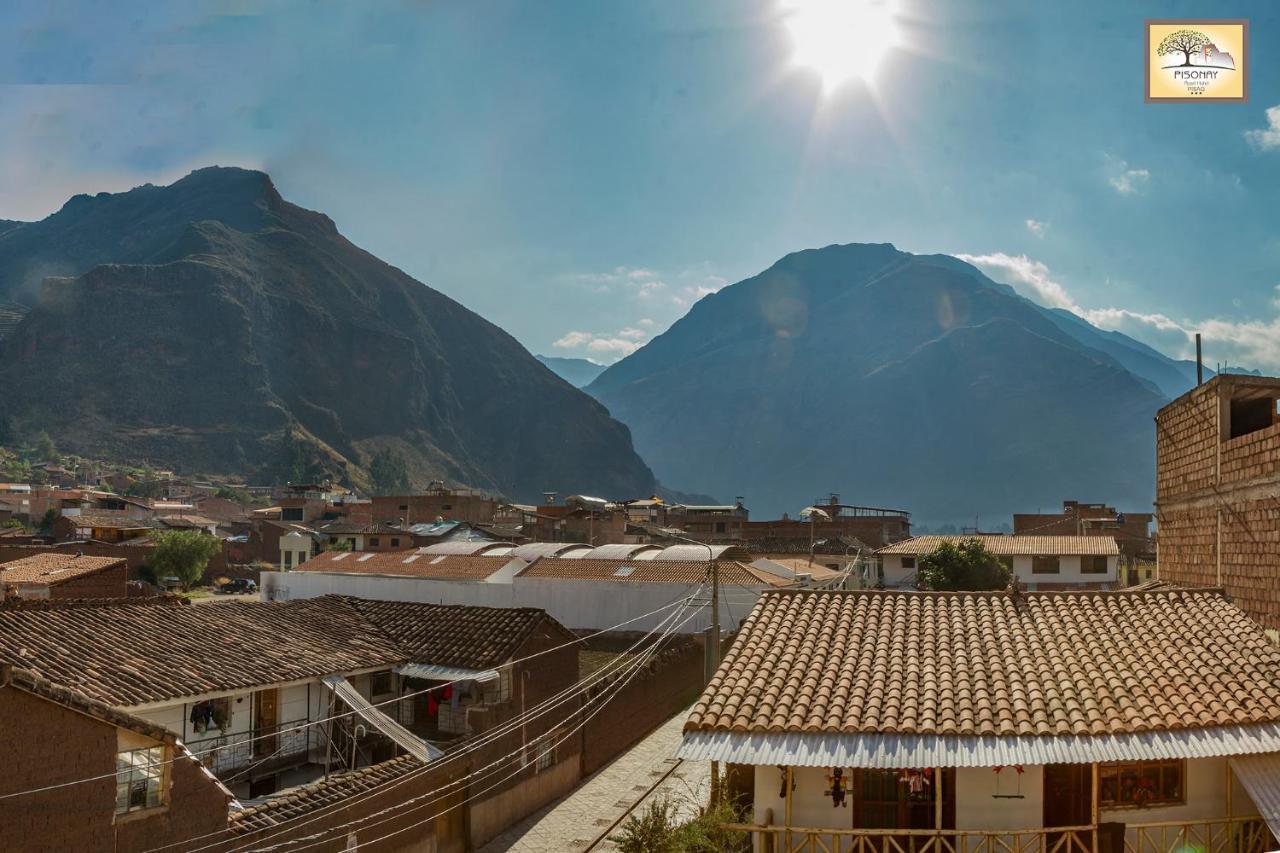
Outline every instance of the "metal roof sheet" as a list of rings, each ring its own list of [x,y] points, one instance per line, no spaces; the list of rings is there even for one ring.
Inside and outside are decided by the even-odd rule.
[[[1234,757],[1230,762],[1236,776],[1245,788],[1274,835],[1280,838],[1280,755],[1273,753],[1262,753]]]
[[[762,765],[823,766],[886,769],[909,767],[981,767],[1067,763],[1087,763],[1123,760],[1149,760],[1250,755],[1280,751],[1280,723],[1107,735],[1058,736],[960,736],[869,734],[795,734],[711,732],[697,731],[685,733],[677,758]],[[1269,784],[1280,804],[1280,776],[1272,776]],[[1280,762],[1272,755],[1266,768],[1280,768]]]
[[[451,540],[426,546],[420,549],[423,554],[480,555],[493,553],[502,554],[508,553],[511,549],[510,543],[490,540]]]

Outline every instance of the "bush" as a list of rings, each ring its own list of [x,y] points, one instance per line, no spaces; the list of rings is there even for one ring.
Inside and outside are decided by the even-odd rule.
[[[185,591],[202,578],[210,560],[221,548],[221,540],[200,531],[190,530],[170,530],[155,533],[152,537],[156,545],[147,561],[149,580],[161,586],[165,577],[176,577]]]
[[[947,541],[942,542],[936,549],[920,559],[918,574],[920,580],[928,589],[940,591],[968,591],[999,590],[1007,587],[1011,579],[1011,571],[976,538],[967,538],[957,544]]]
[[[678,806],[669,796],[661,795],[654,799],[638,814],[631,815],[621,826],[617,835],[610,838],[621,853],[728,853],[742,849],[746,841],[746,833],[723,829],[724,824],[742,822],[743,816],[734,805],[726,801],[702,812],[698,817],[683,823],[678,822]]]

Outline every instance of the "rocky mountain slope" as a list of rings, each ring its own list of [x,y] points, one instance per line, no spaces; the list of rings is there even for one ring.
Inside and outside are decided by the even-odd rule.
[[[546,366],[566,381],[578,388],[587,386],[604,371],[605,366],[586,359],[576,358],[536,355],[537,360]]]
[[[96,457],[123,458],[190,471],[241,472],[258,478],[332,475],[363,486],[372,455],[382,450],[399,453],[418,484],[437,477],[529,500],[546,490],[624,495],[652,493],[654,477],[632,447],[628,431],[592,399],[554,375],[500,328],[345,240],[328,217],[287,203],[261,172],[216,167],[200,170],[168,187],[144,186],[126,193],[75,197],[48,219],[0,230],[0,299],[31,307],[0,344],[0,414],[22,433],[47,430],[60,447]]]
[[[828,490],[840,492],[846,501],[910,509],[918,521],[1007,521],[1009,513],[1059,505],[1064,498],[1107,501],[1138,510],[1149,506],[1154,491],[1153,413],[1176,389],[1178,363],[1043,310],[953,257],[910,255],[887,245],[854,244],[793,253],[758,275],[706,297],[668,331],[607,370],[587,389],[632,429],[637,448],[666,484],[718,494],[743,494],[756,515],[797,511]],[[1126,367],[1115,350],[1122,345],[1134,354]],[[1134,372],[1145,363],[1149,376]]]

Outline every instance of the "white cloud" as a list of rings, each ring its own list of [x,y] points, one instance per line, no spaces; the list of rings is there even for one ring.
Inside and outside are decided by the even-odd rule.
[[[1049,223],[1038,221],[1032,218],[1025,219],[1025,225],[1028,231],[1038,238],[1043,238],[1046,232],[1049,227]]]
[[[1078,310],[1063,287],[1051,278],[1049,269],[1044,263],[1030,259],[1025,255],[1011,255],[998,252],[982,255],[956,254],[958,258],[978,267],[996,280],[1004,279],[1021,294],[1050,307]]]
[[[1265,112],[1268,127],[1260,129],[1252,129],[1244,132],[1245,139],[1260,150],[1267,150],[1280,148],[1280,105],[1268,108]]]
[[[1146,169],[1126,169],[1118,175],[1109,178],[1110,185],[1118,192],[1126,195],[1135,193],[1146,186],[1150,178],[1150,172]]]
[[[609,357],[614,360],[624,357],[639,349],[648,335],[646,331],[633,327],[625,327],[615,334],[586,332],[577,330],[568,332],[553,342],[552,346],[557,349]]]
[[[631,327],[626,327],[619,331],[618,337],[629,340],[642,340],[649,334],[642,329]]]
[[[1119,307],[1082,308],[1062,285],[1055,280],[1046,264],[1021,255],[990,253],[983,255],[956,254],[959,258],[977,266],[995,280],[1007,282],[1024,295],[1046,306],[1068,309],[1101,329],[1120,331],[1176,359],[1195,358],[1194,337],[1197,331],[1202,334],[1207,355],[1215,361],[1280,373],[1280,313],[1270,319],[1238,321],[1223,318],[1191,319],[1176,319],[1162,313],[1145,313]],[[1271,305],[1280,312],[1280,285],[1276,285]]]

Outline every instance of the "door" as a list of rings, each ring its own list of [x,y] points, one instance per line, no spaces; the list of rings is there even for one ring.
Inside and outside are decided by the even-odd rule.
[[[254,697],[255,712],[254,719],[254,736],[258,738],[254,743],[254,756],[259,759],[272,754],[279,748],[278,739],[274,729],[279,725],[278,690],[274,688],[257,692]],[[262,737],[265,733],[270,736]]]
[[[942,829],[955,828],[954,769],[946,768],[940,773],[943,788],[941,816],[937,807],[937,771],[864,770],[856,771],[850,793],[853,801],[852,829],[909,829],[932,830],[937,828],[940,816]],[[886,835],[867,838],[866,849],[886,853],[907,853],[919,849],[930,841],[930,836]]]
[[[1082,764],[1053,764],[1044,766],[1043,801],[1043,826],[1048,827],[1073,826],[1089,826],[1092,820],[1092,765]]]

